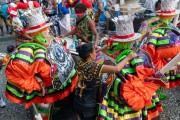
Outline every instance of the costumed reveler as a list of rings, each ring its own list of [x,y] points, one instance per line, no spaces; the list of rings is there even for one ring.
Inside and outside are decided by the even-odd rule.
[[[129,61],[125,67],[117,74],[115,74],[114,79],[103,100],[100,107],[98,119],[101,120],[109,119],[118,120],[128,120],[130,119],[137,120],[141,119],[146,120],[150,120],[158,116],[159,112],[163,111],[161,104],[158,97],[155,92],[161,85],[161,81],[155,78],[155,71],[152,64],[151,59],[148,53],[141,49],[136,49],[137,57]],[[133,17],[128,15],[123,15],[113,19],[116,24],[116,35],[112,36],[108,39],[107,43],[111,48],[105,53],[110,59],[116,63],[118,63],[123,60],[136,44],[135,44],[137,39],[140,39],[141,35],[142,34],[134,33],[133,24]]]
[[[46,23],[44,17],[42,13],[42,9],[37,2],[33,1],[27,1],[23,2],[19,2],[16,4],[12,3],[9,7],[9,13],[12,17],[12,22],[19,24],[23,34],[26,34],[32,37],[34,43],[21,44],[11,55],[5,71],[6,76],[8,80],[7,79],[6,93],[6,97],[11,101],[18,104],[22,104],[25,103],[25,108],[29,108],[32,104],[36,104],[36,108],[38,109],[42,116],[44,120],[48,119],[51,115],[49,114],[52,103],[53,103],[59,100],[62,100],[69,96],[74,90],[78,77],[74,68],[74,62],[70,54],[66,50],[66,42],[61,39],[55,38],[49,33],[50,25]]]
[[[143,49],[147,51],[150,55],[152,59],[153,63],[157,69],[161,69],[173,58],[180,52],[179,48],[180,48],[179,44],[180,42],[180,34],[179,29],[174,27],[171,22],[175,15],[179,13],[178,12],[175,8],[175,3],[174,1],[166,0],[162,0],[161,5],[161,10],[160,10],[155,13],[159,16],[151,18],[150,19],[146,21],[147,28],[144,29],[146,32],[143,33],[146,33],[148,28],[150,36],[149,34],[147,41],[147,44],[143,46]],[[180,85],[179,72],[177,68],[179,67],[173,67],[172,70],[169,71],[165,74],[169,82],[165,87],[166,88],[172,88]]]

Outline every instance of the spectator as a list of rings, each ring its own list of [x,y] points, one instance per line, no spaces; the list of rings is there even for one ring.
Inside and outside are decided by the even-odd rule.
[[[0,7],[1,13],[1,17],[3,20],[5,24],[8,35],[9,33],[12,34],[12,28],[10,32],[8,22],[8,16],[10,15],[7,14],[8,6],[8,2],[11,2],[9,1],[5,1],[2,3],[0,3],[1,5],[1,9]]]
[[[157,1],[158,0],[146,0],[145,4],[144,5],[144,6],[146,9],[145,13],[151,13],[155,12],[155,5]]]
[[[62,39],[64,37],[66,37],[70,35],[77,35],[78,39],[80,39],[84,42],[89,43],[93,43],[95,46],[97,48],[99,40],[99,36],[95,27],[94,21],[89,17],[90,16],[86,14],[86,12],[87,8],[85,4],[79,3],[75,5],[75,14],[77,15],[76,22],[76,28],[70,32],[66,34],[61,35]],[[93,41],[94,39],[94,35],[95,37],[95,41]]]
[[[0,16],[0,26],[1,32],[1,36],[4,36],[3,25],[3,20],[1,14]]]
[[[109,3],[112,7],[113,3],[112,0],[98,0],[99,16],[99,23],[105,24],[106,23],[106,19],[107,19],[105,15],[101,10],[102,10],[106,11]]]

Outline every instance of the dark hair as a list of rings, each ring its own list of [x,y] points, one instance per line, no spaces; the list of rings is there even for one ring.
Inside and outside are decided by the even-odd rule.
[[[157,7],[161,4],[161,0],[158,0],[155,4],[155,9],[157,9]]]
[[[10,53],[14,51],[15,47],[12,45],[8,45],[7,48],[7,52]]]
[[[24,3],[24,1],[22,0],[19,1]]]
[[[89,43],[85,44],[82,45],[77,47],[76,50],[79,54],[80,58],[84,59],[82,60],[87,60],[88,56],[89,58],[90,53],[92,53],[94,48],[93,49],[93,45]]]
[[[87,8],[85,4],[81,3],[78,3],[75,5],[75,9],[74,7],[75,12],[86,12]]]

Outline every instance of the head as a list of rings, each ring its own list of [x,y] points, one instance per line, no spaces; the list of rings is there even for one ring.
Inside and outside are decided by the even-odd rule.
[[[85,4],[79,3],[77,5],[76,3],[74,10],[75,8],[75,14],[76,14],[78,18],[83,18],[86,12],[87,8]]]
[[[12,45],[8,45],[7,48],[7,52],[10,53],[14,51],[15,49],[16,48]]]
[[[82,45],[77,47],[76,50],[79,54],[80,58],[82,58],[84,61],[91,60],[93,61],[96,60],[96,53],[95,49],[93,45],[89,43],[85,44]]]
[[[158,0],[155,4],[155,11],[161,10],[161,0]]]
[[[24,3],[24,0],[19,0],[19,1]]]

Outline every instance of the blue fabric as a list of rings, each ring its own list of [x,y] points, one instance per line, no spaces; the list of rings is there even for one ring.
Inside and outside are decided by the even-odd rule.
[[[59,5],[58,3],[58,8],[65,16],[65,14],[69,14],[69,9],[62,5],[62,1]]]
[[[7,12],[8,8],[8,4],[4,4],[6,5],[3,5],[1,9],[2,13],[2,14],[6,19],[8,16]]]
[[[103,12],[102,12],[100,16],[100,23],[106,23],[106,19],[107,19]],[[105,12],[108,6],[107,5],[108,0],[101,0],[103,1],[100,1],[104,3],[104,7],[103,8]]]
[[[115,11],[114,17],[117,17],[121,15],[120,11]]]

